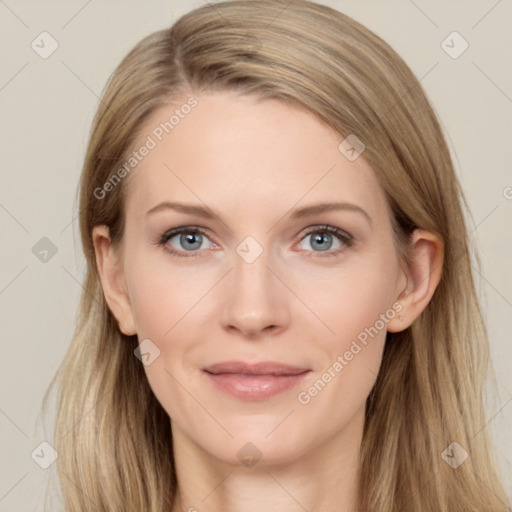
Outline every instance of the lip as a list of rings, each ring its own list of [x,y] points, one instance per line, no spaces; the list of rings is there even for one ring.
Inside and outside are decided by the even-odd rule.
[[[279,362],[266,361],[252,364],[238,361],[227,361],[203,368],[203,372],[216,388],[236,398],[253,401],[262,400],[269,398],[298,385],[305,376],[311,372],[309,368],[294,366]]]

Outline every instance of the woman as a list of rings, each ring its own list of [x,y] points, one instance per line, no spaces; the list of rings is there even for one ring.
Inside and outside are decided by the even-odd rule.
[[[350,18],[330,8],[306,1],[237,0],[204,6],[185,15],[170,28],[147,36],[124,58],[107,85],[93,125],[80,184],[80,229],[88,265],[76,334],[55,379],[60,388],[55,437],[57,464],[66,510],[201,511],[263,510],[496,512],[510,510],[491,455],[482,398],[488,363],[488,343],[472,276],[462,206],[464,199],[438,122],[419,83],[402,59],[381,39]]]

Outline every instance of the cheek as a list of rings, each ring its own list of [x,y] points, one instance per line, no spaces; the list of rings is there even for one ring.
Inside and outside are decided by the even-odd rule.
[[[396,261],[389,260],[376,256],[362,259],[355,264],[340,268],[336,275],[324,280],[322,288],[324,300],[320,301],[311,296],[319,309],[319,314],[330,327],[334,345],[342,348],[348,342],[357,337],[362,332],[362,339],[367,329],[376,326],[381,333],[381,337],[385,336],[387,322],[393,318],[395,311],[392,306],[396,298],[395,294],[398,272],[398,265]]]
[[[337,400],[335,392],[343,395],[347,410],[353,410],[365,400],[373,385],[379,370],[387,332],[387,324],[397,314],[394,308],[397,277],[399,268],[397,261],[393,259],[393,253],[374,253],[338,273],[334,279],[324,282],[325,296],[329,298],[321,304],[317,303],[320,308],[319,314],[333,332],[323,337],[322,346],[325,356],[325,365],[321,372],[331,391],[322,392],[323,397],[316,401],[318,406]]]
[[[323,308],[320,313],[334,333],[318,338],[318,347],[324,355],[322,368],[315,373],[314,377],[297,391],[296,398],[303,418],[326,418],[323,433],[305,433],[312,436],[333,435],[342,427],[348,424],[364,407],[366,400],[374,385],[380,366],[387,332],[386,325],[395,315],[395,311],[392,307],[394,297],[393,293],[395,284],[393,267],[385,269],[380,261],[376,260],[373,265],[367,265],[368,261],[359,269],[354,266],[342,276],[331,282],[327,290],[329,300],[325,300]]]
[[[199,270],[196,265],[184,265],[168,260],[163,250],[161,254],[153,249],[151,253],[138,255],[133,253],[129,272],[131,305],[139,336],[158,339],[163,342],[172,336],[172,329],[183,319],[193,312],[194,307],[207,295],[208,291],[215,282],[215,276],[213,271],[205,266]]]
[[[131,302],[139,344],[148,338],[155,345],[149,344],[151,362],[144,367],[148,382],[155,396],[170,417],[180,419],[183,412],[191,408],[190,398],[184,387],[195,394],[192,383],[188,380],[188,354],[195,344],[191,337],[190,332],[199,308],[195,310],[194,306],[200,306],[200,300],[211,286],[210,282],[199,280],[196,272],[166,262],[164,257],[152,258],[151,255],[137,260],[133,254],[133,265],[130,277],[130,288]],[[194,410],[195,415],[201,415],[201,410]]]

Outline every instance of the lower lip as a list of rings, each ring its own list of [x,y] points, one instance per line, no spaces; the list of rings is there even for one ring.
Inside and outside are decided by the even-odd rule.
[[[298,385],[303,378],[311,372],[308,371],[301,374],[285,376],[263,375],[213,374],[204,372],[210,380],[218,389],[239,399],[250,400],[254,401],[267,399]]]

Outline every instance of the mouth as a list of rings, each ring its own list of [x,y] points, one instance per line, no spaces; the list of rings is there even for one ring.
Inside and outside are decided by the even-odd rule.
[[[212,384],[219,390],[239,399],[254,401],[263,400],[274,396],[298,385],[301,380],[312,371],[308,368],[290,365],[278,362],[262,362],[254,364],[236,361],[228,361],[203,368],[204,373]]]

